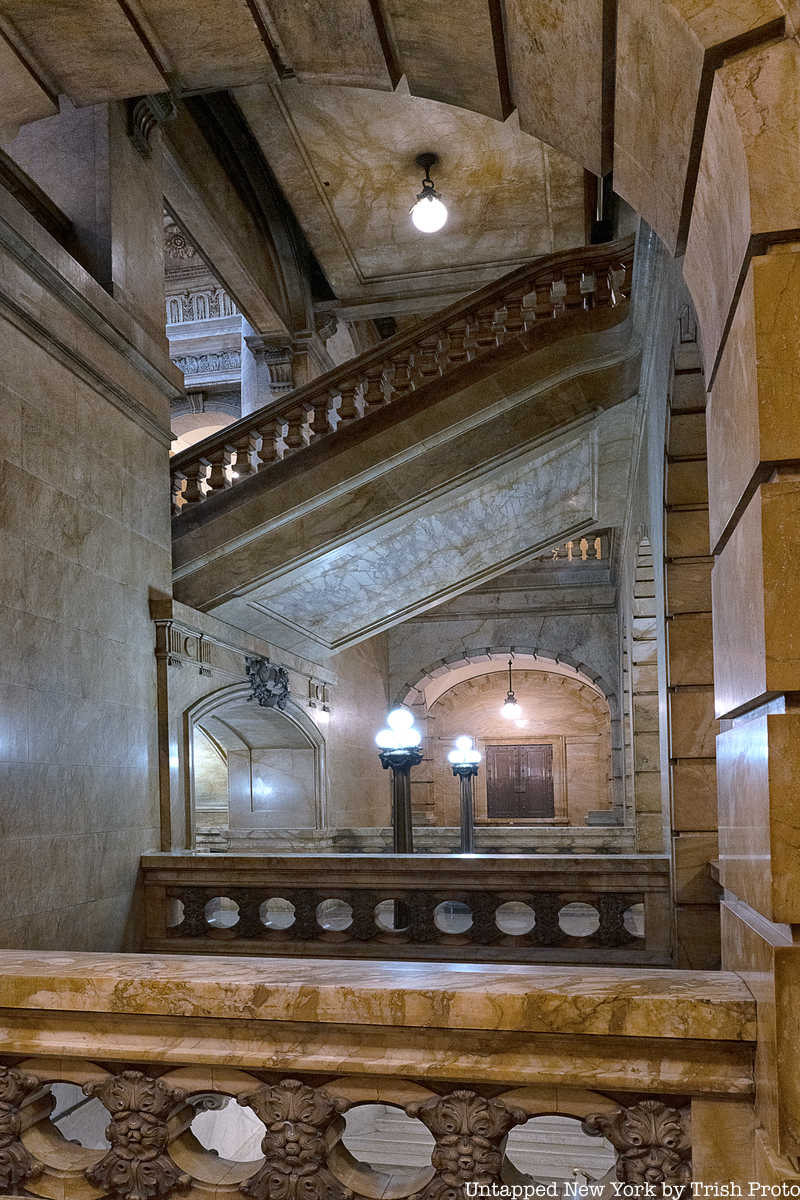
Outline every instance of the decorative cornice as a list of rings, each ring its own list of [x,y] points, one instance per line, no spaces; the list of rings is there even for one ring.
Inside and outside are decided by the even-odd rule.
[[[123,333],[68,280],[59,272],[55,266],[4,218],[0,215],[0,248],[8,251],[41,286],[74,313],[142,375],[146,382],[171,399],[181,396],[183,390],[175,384]],[[144,404],[105,372],[98,370],[90,360],[72,345],[62,340],[21,305],[17,293],[6,293],[0,296],[0,310],[7,319],[44,349],[74,372],[118,409],[165,445],[171,445],[172,433]]]

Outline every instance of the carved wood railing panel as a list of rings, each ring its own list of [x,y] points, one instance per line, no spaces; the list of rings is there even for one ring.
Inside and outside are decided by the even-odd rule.
[[[141,862],[147,907],[145,949],[163,952],[269,954],[441,960],[660,964],[672,962],[668,861],[664,858],[604,857],[571,860],[566,857],[515,860],[482,855],[466,860],[451,856],[192,856],[173,853],[146,855]]]
[[[0,1063],[0,1194],[57,1197],[67,1200],[106,1197],[110,1200],[166,1200],[174,1196],[213,1196],[217,1200],[374,1200],[387,1176],[368,1162],[354,1160],[343,1144],[344,1113],[374,1098],[423,1123],[434,1137],[428,1166],[406,1174],[407,1186],[393,1189],[393,1196],[413,1196],[415,1200],[455,1200],[469,1194],[465,1186],[499,1187],[504,1180],[532,1184],[535,1180],[510,1163],[505,1142],[509,1132],[553,1105],[534,1088],[505,1090],[443,1083],[435,1091],[410,1079],[383,1077],[366,1082],[362,1077],[292,1078],[270,1071],[106,1064],[86,1060],[34,1059],[25,1061],[25,1071]],[[617,1161],[605,1177],[658,1189],[645,1193],[658,1196],[661,1184],[688,1184],[692,1177],[689,1103],[684,1099],[672,1104],[633,1095],[624,1103],[567,1086],[559,1090],[559,1111],[582,1121],[583,1133],[611,1140]],[[263,1128],[259,1158],[228,1160],[205,1148],[191,1128],[198,1113],[223,1108],[230,1098],[256,1115]],[[105,1131],[106,1149],[91,1149],[67,1140],[50,1118],[55,1105],[51,1084],[66,1080],[78,1085],[85,1096],[100,1099],[107,1109]]]
[[[375,411],[447,375],[464,364],[487,355],[529,331],[535,324],[598,307],[615,307],[630,296],[634,243],[632,238],[612,244],[579,248],[550,256],[514,271],[426,320],[412,330],[397,335],[296,390],[284,398],[250,414],[174,457],[172,464],[172,507],[176,516],[270,468],[275,463]]]

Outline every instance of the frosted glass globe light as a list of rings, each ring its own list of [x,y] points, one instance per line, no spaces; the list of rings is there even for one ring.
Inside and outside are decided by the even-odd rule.
[[[424,233],[433,233],[442,229],[448,219],[448,210],[444,203],[434,194],[430,191],[423,191],[410,211],[412,222],[417,230]]]
[[[522,717],[523,711],[520,705],[512,698],[507,698],[502,707],[500,715],[509,720],[518,720]]]
[[[388,714],[387,721],[389,728],[396,730],[406,730],[412,727],[414,718],[412,713],[407,708],[399,707],[394,709]]]
[[[481,761],[481,753],[474,748],[473,739],[466,735],[462,735],[456,738],[455,745],[455,749],[448,753],[448,761],[455,766],[475,766]]]
[[[412,749],[420,744],[422,736],[419,730],[413,727],[414,716],[408,709],[400,707],[393,710],[387,716],[387,727],[379,732],[375,738],[375,743],[380,749],[390,751]]]

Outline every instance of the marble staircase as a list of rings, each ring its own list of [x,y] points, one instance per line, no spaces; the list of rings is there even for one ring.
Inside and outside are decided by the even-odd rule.
[[[631,316],[633,240],[557,254],[520,269],[445,310],[178,455],[173,461],[173,587],[178,600],[300,654],[336,653],[525,561],[543,547],[615,522],[617,514],[600,510],[619,489],[618,451],[639,377],[639,347]]]

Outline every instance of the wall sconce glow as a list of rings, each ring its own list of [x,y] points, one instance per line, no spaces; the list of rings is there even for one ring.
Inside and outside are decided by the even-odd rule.
[[[501,716],[508,720],[520,721],[523,716],[523,712],[522,708],[517,701],[512,685],[512,659],[510,658],[508,662],[508,690],[506,698],[501,709]]]
[[[389,751],[410,749],[419,745],[422,736],[419,730],[414,727],[414,716],[407,708],[399,707],[389,713],[387,719],[387,727],[379,732],[375,738],[375,743],[380,749]]]
[[[455,748],[448,753],[448,761],[454,766],[461,766],[465,767],[476,766],[481,760],[481,753],[474,746],[473,739],[467,735],[461,735],[455,739]]]
[[[434,184],[430,176],[430,168],[438,162],[438,155],[427,152],[416,157],[416,163],[426,171],[422,183],[422,191],[417,195],[416,202],[410,210],[411,220],[417,230],[424,233],[434,233],[444,227],[448,217],[448,211],[435,189]]]

